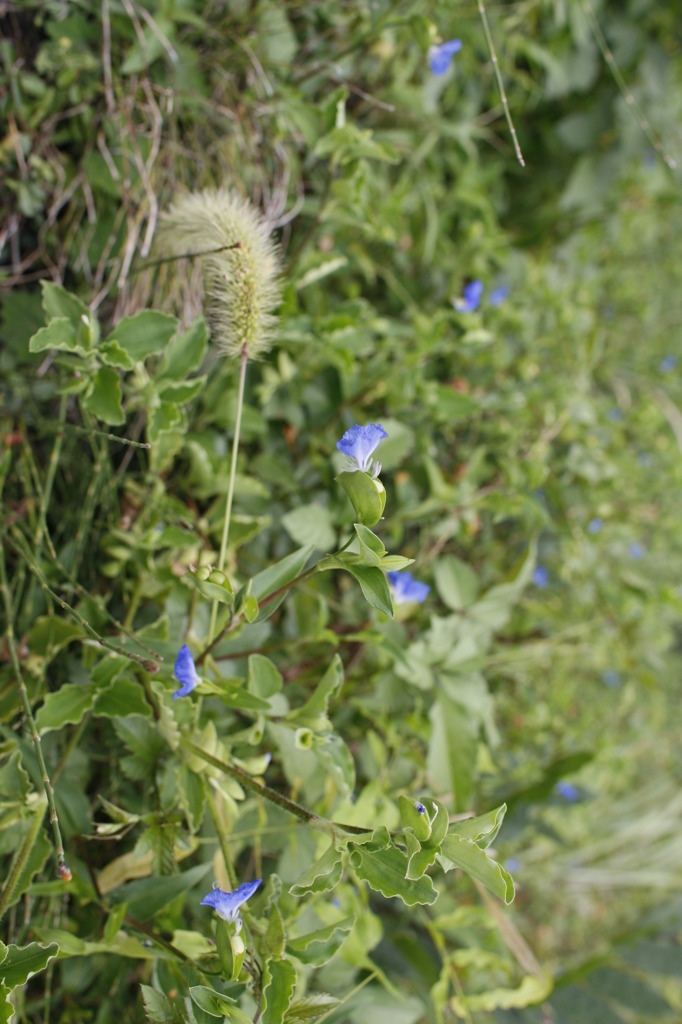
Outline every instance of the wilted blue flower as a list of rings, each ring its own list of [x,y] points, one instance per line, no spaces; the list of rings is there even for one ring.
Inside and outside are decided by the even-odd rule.
[[[476,279],[465,285],[463,289],[463,298],[454,300],[454,306],[457,311],[462,312],[473,312],[479,307],[481,300],[484,288],[482,281]]]
[[[433,74],[439,76],[445,74],[449,68],[452,57],[462,49],[462,41],[458,39],[453,39],[438,45],[431,46],[428,54],[430,67]]]
[[[572,802],[576,801],[578,799],[579,795],[578,789],[570,783],[561,780],[555,787],[557,793],[565,799]]]
[[[601,677],[604,684],[611,688],[619,686],[621,681],[620,673],[612,669],[608,669],[603,672]]]
[[[420,815],[424,815],[426,813],[426,809],[424,805],[423,804],[419,802],[415,802],[414,805],[415,808]]]
[[[425,601],[430,591],[430,587],[425,583],[415,580],[413,576],[407,571],[393,571],[386,574],[393,591],[394,600],[396,604],[401,604],[413,601],[421,603]]]
[[[669,373],[675,368],[677,361],[676,356],[669,355],[660,361],[659,368],[660,372],[665,373]]]
[[[588,524],[587,528],[590,533],[594,534],[598,533],[602,530],[603,526],[603,520],[599,517],[594,517]]]
[[[502,304],[507,298],[509,294],[509,288],[506,286],[499,286],[492,291],[489,296],[488,301],[490,305],[496,307]]]
[[[182,685],[173,695],[173,699],[188,695],[200,682],[192,655],[188,646],[185,644],[180,649],[175,662],[174,669],[174,673],[177,679]]]
[[[365,472],[369,472],[372,462],[372,454],[382,440],[389,436],[380,424],[370,424],[363,426],[356,424],[345,432],[341,440],[337,442],[336,448],[357,464],[351,468]],[[375,477],[381,469],[378,463],[373,472]]]
[[[644,547],[638,542],[632,542],[628,548],[628,553],[630,557],[636,560],[643,559],[645,552]]]
[[[239,909],[253,894],[261,883],[263,879],[258,879],[251,882],[242,883],[234,892],[226,892],[216,885],[202,900],[200,905],[210,906],[217,912],[220,917],[237,925],[237,931],[241,930],[241,921],[239,915]]]
[[[543,565],[538,565],[533,569],[532,579],[533,583],[539,588],[544,588],[548,586],[549,580],[549,575],[547,570]]]

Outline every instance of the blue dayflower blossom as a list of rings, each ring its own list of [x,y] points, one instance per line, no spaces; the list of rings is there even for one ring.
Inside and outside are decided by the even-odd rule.
[[[241,931],[241,920],[239,916],[239,909],[254,893],[261,883],[263,879],[258,879],[251,882],[242,883],[237,889],[232,892],[223,891],[217,884],[202,900],[200,904],[212,907],[223,920],[235,923],[237,927],[237,931]]]
[[[630,557],[636,560],[643,559],[645,552],[644,547],[638,542],[634,542],[629,545],[628,549],[628,553]]]
[[[462,49],[462,41],[458,39],[453,39],[438,45],[431,46],[428,53],[430,67],[433,74],[440,77],[446,73],[450,65],[452,57]]]
[[[505,867],[507,871],[511,873],[519,871],[521,867],[521,863],[519,859],[513,856],[508,858],[505,862]]]
[[[489,304],[494,307],[500,306],[508,297],[510,289],[506,286],[500,286],[492,290],[488,298]]]
[[[619,686],[621,682],[621,678],[619,673],[612,669],[607,669],[602,674],[601,678],[605,685],[611,688]]]
[[[537,565],[533,571],[532,577],[532,581],[535,585],[537,587],[542,589],[548,586],[549,582],[549,574],[546,568],[541,565]]]
[[[599,517],[594,517],[588,524],[587,528],[590,533],[594,534],[598,533],[602,530],[603,526],[603,520]]]
[[[370,424],[363,426],[356,424],[345,432],[341,440],[337,442],[336,447],[340,451],[356,464],[351,469],[369,473],[373,461],[371,456],[381,441],[389,436],[380,424]],[[380,471],[381,464],[377,462],[372,470],[372,474],[375,478]]]
[[[463,289],[463,298],[454,300],[454,307],[459,312],[473,312],[479,307],[484,289],[482,281],[475,279],[466,284]]]
[[[426,600],[431,588],[425,583],[415,580],[413,576],[407,571],[392,571],[387,573],[387,577],[392,588],[394,600],[396,604],[401,604],[413,601],[422,603]]]
[[[424,805],[420,802],[415,802],[414,805],[415,808],[420,815],[424,815],[426,813],[426,809]]]
[[[180,649],[177,656],[174,667],[174,673],[176,678],[182,685],[173,695],[173,699],[186,696],[199,684],[200,679],[197,673],[193,657],[188,646],[185,644]]]
[[[659,368],[660,372],[665,373],[669,373],[675,368],[677,361],[676,356],[669,355],[664,358],[660,361]]]
[[[557,783],[555,788],[557,793],[567,801],[574,802],[579,799],[579,793],[577,788],[569,782],[561,781]]]
[[[624,414],[622,410],[614,406],[607,414],[607,418],[613,422],[618,422],[624,418]]]

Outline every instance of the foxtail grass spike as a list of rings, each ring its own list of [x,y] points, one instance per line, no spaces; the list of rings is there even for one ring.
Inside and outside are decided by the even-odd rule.
[[[183,196],[175,202],[160,220],[158,239],[163,255],[173,257],[187,253],[202,253],[208,319],[214,340],[223,353],[232,356],[241,355],[245,348],[248,359],[252,359],[268,351],[271,345],[275,320],[273,313],[281,298],[279,255],[267,222],[248,202],[227,190],[206,190]]]

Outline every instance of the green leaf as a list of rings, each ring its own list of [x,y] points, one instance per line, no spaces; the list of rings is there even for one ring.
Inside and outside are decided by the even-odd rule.
[[[329,961],[335,954],[341,946],[355,923],[355,916],[348,916],[326,927],[309,933],[291,940],[287,944],[287,952],[306,964],[313,964],[319,966]]]
[[[245,587],[239,592],[238,597],[247,593],[260,602],[269,595],[273,594],[293,581],[301,573],[314,552],[314,546],[308,545],[292,553],[256,575],[250,582],[250,591]],[[282,602],[286,595],[286,591],[276,598],[268,602],[259,610],[258,621],[268,618]]]
[[[29,351],[33,353],[39,353],[48,349],[54,349],[73,352],[79,351],[84,352],[79,346],[76,333],[69,319],[62,317],[51,319],[48,325],[38,330],[31,338],[29,342]]]
[[[508,905],[514,900],[514,885],[511,876],[500,864],[494,861],[472,840],[453,834],[446,837],[441,848],[441,864],[446,871],[458,866],[489,889]]]
[[[428,753],[428,771],[440,789],[446,790],[451,788],[454,795],[456,812],[462,812],[467,809],[473,786],[476,763],[478,726],[464,708],[442,693],[433,705],[429,714],[431,722],[431,736]]]
[[[353,759],[347,746],[341,737],[335,733],[330,732],[313,738],[315,755],[334,780],[341,793],[350,794],[355,786],[355,767]]]
[[[281,523],[291,538],[297,543],[303,545],[307,544],[323,551],[333,548],[336,542],[336,531],[333,526],[329,509],[318,503],[299,506],[282,516]]]
[[[170,382],[160,387],[158,392],[160,399],[164,402],[169,402],[177,404],[183,404],[190,401],[203,390],[206,384],[206,376],[201,376],[185,382]]]
[[[293,997],[296,983],[296,972],[294,967],[287,959],[267,959],[264,965],[263,976],[263,1010],[261,1018],[263,1024],[282,1024]]]
[[[504,804],[492,811],[480,816],[455,822],[449,828],[450,833],[472,840],[482,849],[486,849],[494,842],[504,819],[507,809],[507,805]]]
[[[218,570],[211,571],[206,567],[201,567],[197,570],[185,573],[181,578],[184,584],[191,587],[199,592],[208,600],[217,601],[230,607],[234,606],[234,593],[229,578]]]
[[[94,708],[94,716],[107,718],[139,716],[147,718],[151,717],[153,713],[152,709],[146,698],[143,686],[130,677],[119,676],[107,687],[101,691]]]
[[[344,681],[343,664],[339,655],[337,654],[307,702],[300,708],[287,714],[287,721],[309,728],[314,731],[323,731],[331,728],[327,713],[330,700],[340,694]]]
[[[64,725],[79,723],[87,712],[91,710],[97,700],[98,694],[96,687],[86,684],[66,683],[56,692],[47,694],[43,704],[36,714],[36,725],[41,736],[52,730],[61,729]]]
[[[146,1019],[153,1024],[183,1024],[185,1018],[179,1007],[164,994],[157,991],[149,986],[142,984],[140,987]]]
[[[254,654],[248,658],[248,688],[251,693],[263,700],[267,700],[282,690],[283,680],[279,671],[272,661],[263,655]]]
[[[545,974],[540,975],[526,975],[517,989],[504,988],[494,988],[484,993],[471,995],[463,997],[453,997],[451,1004],[453,1011],[463,1017],[469,1016],[471,1011],[491,1012],[497,1009],[512,1009],[538,1005],[546,1000],[553,990],[553,980]],[[582,1013],[579,1020],[584,1021]]]
[[[441,598],[446,605],[453,610],[458,611],[470,606],[476,599],[478,591],[478,578],[475,573],[468,565],[452,555],[439,558],[434,566],[434,574],[436,587]]]
[[[144,310],[131,317],[124,317],[117,323],[116,327],[106,340],[110,342],[115,340],[134,362],[139,362],[151,355],[163,351],[176,331],[178,324],[177,318],[151,310]]]
[[[202,362],[206,351],[208,338],[208,330],[206,321],[201,316],[184,332],[176,336],[167,347],[160,370],[156,377],[156,381],[184,381],[188,374],[199,367]]]
[[[407,879],[408,857],[392,843],[387,829],[383,826],[374,832],[371,841],[361,845],[354,842],[349,842],[350,863],[356,875],[367,882],[371,888],[388,898],[398,897],[408,906],[433,904],[439,895],[429,877],[424,875],[418,880]]]
[[[375,607],[392,619],[394,614],[393,604],[386,577],[382,570],[374,566],[365,566],[346,562],[342,556],[338,558],[333,556],[325,561],[325,568],[331,568],[335,565],[346,570],[359,582],[363,595],[370,606]]]
[[[126,421],[121,404],[121,387],[119,375],[114,369],[105,366],[98,370],[83,401],[84,407],[95,416],[107,424],[120,425]]]
[[[382,557],[386,554],[386,550],[380,539],[366,526],[356,523],[354,528],[358,538],[360,546],[360,560],[358,564],[369,566],[373,566],[382,567]]]
[[[124,902],[128,904],[128,912],[139,921],[146,922],[180,895],[189,891],[203,879],[212,868],[211,863],[200,865],[183,873],[169,877],[147,878],[127,882],[117,888],[112,895],[115,903]]]
[[[367,473],[357,471],[355,472],[342,472],[335,479],[345,491],[353,506],[358,523],[369,527],[373,526],[382,518],[386,498],[385,489],[379,480],[373,478]]]
[[[430,838],[431,834],[431,825],[429,816],[426,812],[420,813],[417,808],[416,801],[401,795],[398,800],[401,819],[403,828],[411,828],[420,843]]]
[[[21,947],[14,944],[8,944],[7,953],[0,965],[0,981],[11,990],[26,983],[35,974],[45,969],[49,961],[57,956],[60,948],[56,942],[45,946],[35,942],[31,942],[27,945]]]
[[[76,296],[68,292],[59,285],[43,280],[41,284],[42,296],[42,305],[49,320],[55,318],[67,318],[76,332],[85,317],[89,322],[91,314],[87,306]]]
[[[226,996],[220,994],[207,986],[199,985],[189,987],[190,998],[202,1010],[210,1016],[222,1019],[229,1014],[234,1005],[234,1001]]]
[[[126,351],[115,341],[107,341],[99,345],[97,352],[99,359],[104,363],[109,366],[126,371],[133,370],[136,364]]]
[[[307,869],[289,889],[291,895],[298,897],[311,893],[321,894],[334,889],[340,880],[342,873],[342,855],[333,842],[322,856]]]
[[[268,956],[279,959],[283,955],[286,942],[286,937],[282,915],[277,903],[272,903],[269,912],[269,916],[268,927],[262,942],[263,953]]]

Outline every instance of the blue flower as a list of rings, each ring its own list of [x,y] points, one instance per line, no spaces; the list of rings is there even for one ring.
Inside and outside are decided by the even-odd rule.
[[[637,456],[637,464],[641,467],[646,468],[650,467],[653,463],[653,456],[649,453],[643,453]]]
[[[430,591],[430,587],[426,584],[415,580],[409,572],[405,571],[394,571],[386,573],[393,590],[394,600],[396,604],[401,604],[413,601],[421,603],[425,601]]]
[[[638,542],[634,542],[629,545],[628,549],[628,553],[630,557],[636,560],[643,559],[645,552],[644,547]]]
[[[624,418],[624,414],[622,410],[616,407],[608,411],[607,417],[610,421],[615,422],[622,420]]]
[[[380,424],[370,424],[363,426],[356,424],[345,432],[341,440],[337,442],[336,448],[356,463],[353,468],[365,472],[369,472],[372,462],[371,456],[381,441],[389,436]],[[372,474],[376,476],[380,470],[379,463]]]
[[[499,286],[490,293],[488,300],[490,305],[496,307],[502,304],[507,298],[509,294],[509,288],[506,286]]]
[[[565,799],[571,802],[578,800],[579,796],[578,789],[573,785],[564,781],[560,781],[555,788],[558,794]]]
[[[463,298],[454,300],[454,306],[457,311],[462,312],[473,312],[479,307],[484,289],[483,282],[477,279],[471,281],[463,287]]]
[[[437,76],[441,76],[445,74],[449,68],[452,57],[462,49],[462,41],[458,39],[452,39],[441,44],[430,47],[428,55],[430,67],[433,74]]]
[[[242,883],[234,892],[228,892],[221,889],[216,885],[202,900],[200,905],[210,906],[217,912],[220,917],[237,925],[237,931],[241,930],[241,921],[239,915],[239,909],[254,893],[261,883],[263,879],[258,879],[251,882]]]
[[[511,873],[519,871],[521,867],[521,863],[519,859],[513,856],[508,858],[505,862],[505,867],[507,871]]]
[[[587,528],[590,533],[594,534],[598,533],[602,530],[603,526],[603,520],[599,517],[594,517],[588,524]]]
[[[533,583],[539,588],[544,588],[548,586],[549,580],[549,575],[547,569],[541,565],[537,565],[533,571],[532,578]]]
[[[675,368],[677,361],[676,356],[668,355],[660,362],[659,367],[660,372],[665,373],[669,373]]]
[[[174,667],[174,673],[176,678],[182,685],[173,695],[173,699],[186,696],[199,684],[200,679],[197,673],[194,661],[189,648],[185,643],[180,649],[177,656]]]
[[[419,802],[415,802],[414,805],[415,808],[420,815],[424,815],[426,813],[426,809],[424,805],[423,804]]]
[[[620,673],[612,669],[608,669],[603,672],[601,677],[604,684],[611,688],[619,686],[621,681]]]

